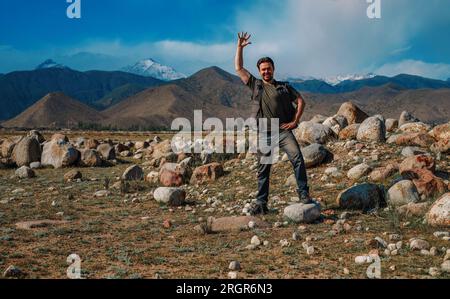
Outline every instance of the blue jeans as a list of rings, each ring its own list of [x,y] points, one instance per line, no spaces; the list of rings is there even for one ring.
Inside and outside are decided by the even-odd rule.
[[[279,138],[279,148],[286,153],[293,167],[298,188],[297,192],[300,197],[305,197],[309,196],[309,188],[307,182],[307,175],[304,160],[298,143],[291,131],[280,129]],[[273,148],[277,145],[272,139],[269,131],[266,137],[259,141],[267,142],[265,143],[272,148],[270,152],[266,151],[262,152],[258,146],[258,173],[257,177],[258,181],[258,187],[257,202],[266,205],[268,201],[269,191],[269,184],[271,167],[271,163],[261,163],[261,158],[268,158],[273,153]]]

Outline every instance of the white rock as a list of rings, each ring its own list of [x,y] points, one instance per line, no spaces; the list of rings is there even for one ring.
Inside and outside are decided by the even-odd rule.
[[[254,235],[251,239],[251,243],[252,245],[257,246],[261,245],[261,242],[258,236],[256,235]]]
[[[239,271],[241,269],[240,264],[238,261],[232,261],[231,263],[230,261],[229,268],[230,270],[235,271]]]

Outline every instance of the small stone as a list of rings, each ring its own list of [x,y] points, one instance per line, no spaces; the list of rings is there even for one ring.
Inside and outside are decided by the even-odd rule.
[[[441,265],[441,270],[447,273],[450,273],[450,260],[448,260],[444,261]]]
[[[394,256],[398,255],[398,251],[396,248],[395,250],[393,250],[389,253],[393,256]]]
[[[424,240],[420,239],[417,239],[415,238],[411,240],[410,245],[411,250],[425,250],[429,248],[430,248],[430,246],[428,242]]]
[[[269,241],[265,240],[263,243],[264,246],[268,246],[269,245]]]
[[[248,245],[244,248],[248,250],[253,250],[257,248],[257,246],[252,244]]]
[[[292,238],[294,241],[297,241],[301,239],[301,236],[299,232],[295,231],[294,233],[293,231]]]
[[[111,193],[107,190],[100,190],[94,193],[94,197],[106,197]]]
[[[431,267],[430,269],[429,267],[429,272],[428,272],[432,277],[436,277],[440,276],[441,273],[439,269],[435,267]]]
[[[27,166],[22,166],[15,171],[15,175],[21,179],[32,178],[36,176],[35,173],[32,169]]]
[[[397,249],[396,244],[391,243],[391,245],[390,243],[387,247],[388,250],[392,251],[396,249]]]
[[[163,222],[163,227],[167,229],[171,227],[172,225],[172,223],[170,219],[165,219]]]
[[[420,251],[421,255],[425,255],[426,256],[430,255],[430,251],[423,249]]]
[[[450,234],[450,233],[445,231],[446,232],[442,231],[436,231],[438,232],[434,232],[433,235],[437,238],[441,238],[447,236],[449,236]]]
[[[237,272],[233,271],[232,271],[228,273],[228,278],[231,279],[237,279]]]
[[[280,239],[280,243],[281,247],[288,247],[290,246],[290,242],[286,239],[282,239],[281,241]]]
[[[310,255],[314,254],[315,248],[313,246],[309,246],[306,250],[307,254]]]
[[[438,254],[437,248],[435,247],[431,247],[430,250],[430,255],[435,256]]]
[[[5,271],[3,274],[3,277],[8,278],[19,278],[24,276],[25,274],[22,270],[13,265],[10,265]]]
[[[348,268],[344,268],[343,271],[344,275],[349,275],[350,273],[349,269]]]
[[[255,222],[253,221],[249,221],[248,226],[251,230],[252,229],[255,227]]]
[[[393,234],[389,235],[389,240],[392,241],[398,241],[402,239],[402,237],[398,234]]]
[[[251,239],[251,243],[252,245],[257,246],[261,245],[261,242],[258,236],[256,235],[254,235]]]
[[[232,261],[231,263],[230,261],[229,268],[230,270],[235,271],[239,271],[241,269],[240,264],[238,261]]]
[[[64,174],[64,179],[66,182],[71,181],[82,178],[82,173],[80,171],[73,169]]]

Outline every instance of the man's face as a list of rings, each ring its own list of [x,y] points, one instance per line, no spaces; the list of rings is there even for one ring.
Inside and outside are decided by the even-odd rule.
[[[259,67],[259,71],[261,76],[264,81],[269,82],[273,79],[274,73],[274,69],[271,63],[269,62],[263,62],[265,63],[261,63]]]

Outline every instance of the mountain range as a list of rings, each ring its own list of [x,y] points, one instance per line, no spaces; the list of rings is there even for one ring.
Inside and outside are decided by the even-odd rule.
[[[174,118],[181,117],[192,119],[194,109],[202,109],[204,117],[248,117],[250,91],[242,84],[239,78],[217,67],[212,67],[201,70],[189,77],[168,81],[121,71],[94,71],[80,72],[51,60],[47,60],[34,70],[16,72],[0,75],[0,119],[8,120],[1,125],[18,127],[75,126],[79,123],[121,128],[152,128],[169,127]],[[447,121],[450,114],[450,82],[403,74],[393,77],[378,76],[348,77],[343,81],[334,85],[318,79],[306,78],[289,79],[292,85],[303,94],[307,102],[304,120],[316,114],[333,115],[341,103],[350,100],[354,102],[369,113],[381,113],[387,117],[397,117],[404,110],[409,110],[425,121]]]
[[[135,84],[143,88],[147,88],[163,84],[164,81],[150,77],[145,77],[123,72],[92,71],[84,72],[75,71],[69,68],[62,68],[52,67],[26,71],[18,71],[9,73],[0,77],[0,119],[5,120],[15,116],[49,93],[54,92],[61,92],[94,108],[104,108],[98,101],[109,97],[114,98],[117,94],[117,88],[122,87],[125,85]],[[125,93],[126,96],[130,95]]]
[[[170,66],[163,65],[150,58],[139,61],[133,65],[122,68],[121,71],[132,73],[138,75],[149,77],[153,77],[161,80],[168,81],[175,80],[183,78],[186,78],[186,75],[178,72]]]

